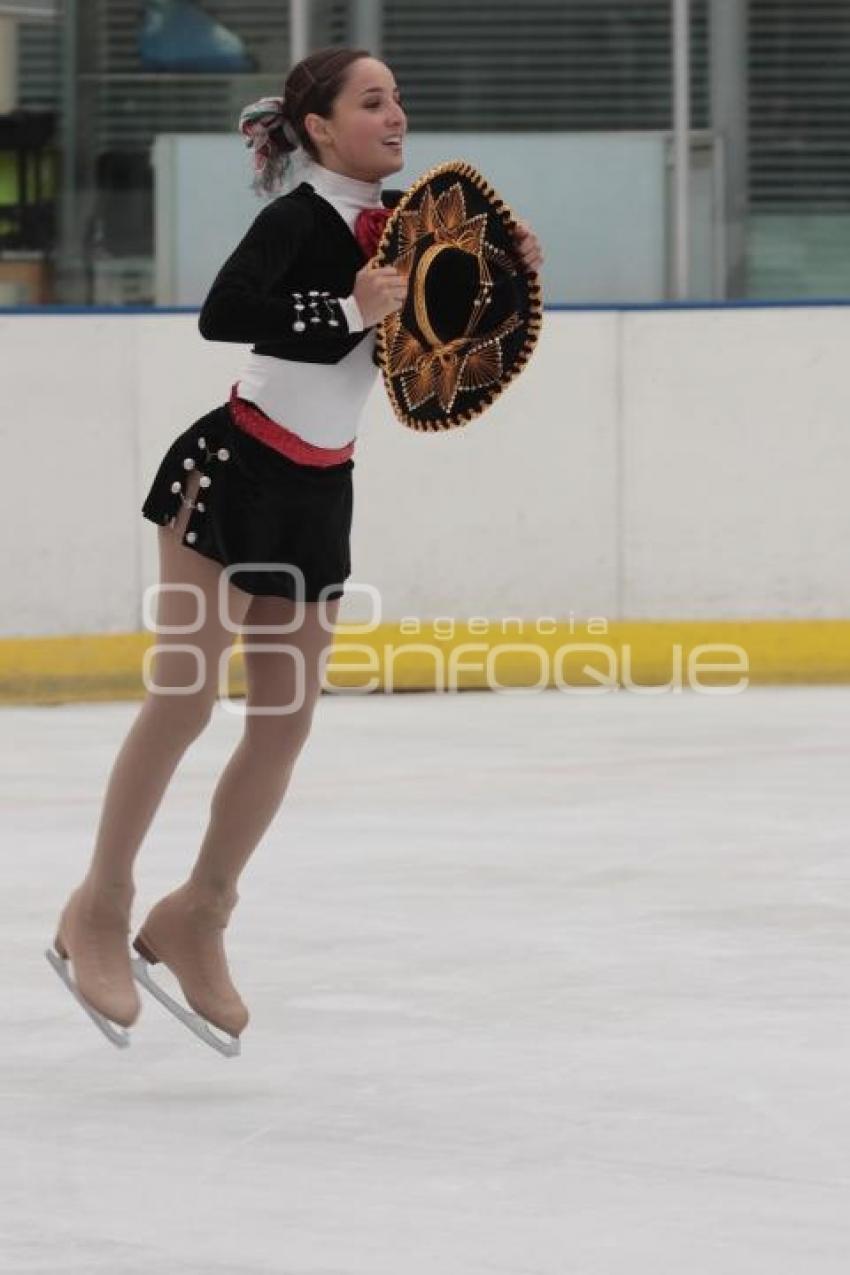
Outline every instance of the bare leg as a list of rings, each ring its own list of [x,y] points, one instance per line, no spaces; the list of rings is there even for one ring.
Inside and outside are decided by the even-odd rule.
[[[237,879],[283,801],[297,759],[309,734],[324,671],[329,656],[340,602],[339,598],[320,604],[300,604],[301,623],[291,633],[244,633],[247,695],[244,734],[220,778],[211,800],[211,819],[190,877],[194,888],[203,895],[235,902]],[[290,624],[296,615],[296,604],[281,598],[254,597],[246,614],[245,626]],[[301,656],[271,649],[275,644],[295,647]]]
[[[222,566],[179,543],[191,510],[183,504],[173,526],[158,527],[161,587],[156,605],[156,649],[148,669],[148,694],[113,764],[106,791],[93,854],[86,878],[91,897],[112,898],[126,904],[133,895],[133,864],[144,837],[182,756],[208,723],[218,694],[218,664],[220,655],[233,641],[236,635],[224,626],[219,615],[219,582]],[[229,616],[238,627],[252,602],[250,594],[229,586]],[[203,609],[203,622],[191,633],[159,632],[162,627],[193,625]],[[187,496],[194,499],[199,477],[197,470],[187,481]],[[198,653],[173,648],[192,643]]]
[[[218,691],[218,659],[236,635],[222,623],[219,614],[219,584],[222,567],[179,543],[191,508],[183,504],[172,528],[159,527],[160,584],[173,587],[159,591],[156,610],[157,644],[150,667],[148,695],[115,760],[108,783],[92,858],[84,880],[71,894],[60,915],[54,946],[57,954],[73,966],[75,992],[107,1035],[113,1030],[100,1023],[98,1015],[127,1027],[135,1021],[141,1006],[133,981],[127,943],[134,889],[132,875],[135,857],[181,756],[208,722]],[[250,595],[230,587],[230,617],[238,627],[251,602]],[[192,499],[200,477],[196,471],[187,484],[187,496]],[[192,633],[168,633],[160,628],[194,626]],[[175,648],[193,642],[195,654]]]
[[[237,882],[241,872],[282,801],[297,757],[308,735],[337,616],[339,600],[323,604],[323,627],[318,604],[302,604],[300,624],[289,634],[246,634],[245,662],[247,683],[246,722],[243,736],[219,780],[211,801],[211,817],[197,860],[188,879],[153,906],[133,943],[149,963],[164,962],[176,975],[187,1003],[201,1018],[238,1038],[251,1017],[231,978],[224,945],[224,932],[238,899]],[[284,599],[254,597],[246,615],[247,626],[281,624],[295,619],[297,605]],[[296,653],[274,650],[274,643],[296,648]],[[182,1011],[164,1002],[180,1018]],[[276,710],[270,713],[251,712],[259,709]]]

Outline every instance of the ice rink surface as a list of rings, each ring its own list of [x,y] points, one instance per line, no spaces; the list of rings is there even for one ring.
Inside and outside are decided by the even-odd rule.
[[[203,1045],[147,996],[129,1050],[112,1048],[73,1001],[45,960],[60,906],[86,866],[108,769],[139,704],[70,705],[0,710],[4,908],[0,1271],[134,1275],[845,1275],[850,1267],[850,687],[755,687],[735,696],[530,693],[324,695],[285,803],[244,874],[228,942],[233,977],[252,1013],[240,1058],[225,1059]],[[194,858],[215,780],[238,737],[241,720],[218,705],[210,727],[185,756],[138,858],[135,923],[154,900],[184,878]]]

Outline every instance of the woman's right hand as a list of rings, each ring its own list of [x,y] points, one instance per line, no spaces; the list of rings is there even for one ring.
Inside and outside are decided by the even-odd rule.
[[[407,281],[404,275],[393,266],[375,266],[369,262],[357,272],[352,293],[362,314],[365,328],[371,326],[402,306],[407,292]]]

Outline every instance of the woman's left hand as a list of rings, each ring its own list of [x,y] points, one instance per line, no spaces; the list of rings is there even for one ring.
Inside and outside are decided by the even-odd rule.
[[[539,270],[543,260],[543,256],[539,240],[527,222],[517,219],[512,234],[515,248],[526,268],[535,272]]]

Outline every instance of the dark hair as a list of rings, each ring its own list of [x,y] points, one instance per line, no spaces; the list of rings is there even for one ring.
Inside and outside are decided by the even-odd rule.
[[[342,46],[329,46],[311,53],[291,69],[285,81],[283,97],[285,119],[289,122],[300,146],[316,161],[319,155],[304,125],[305,116],[312,112],[327,118],[332,114],[334,101],[345,85],[349,66],[357,59],[373,56],[370,51]],[[284,138],[284,149],[291,150],[295,149]]]
[[[319,153],[304,125],[305,116],[310,113],[330,117],[336,99],[345,84],[349,66],[358,59],[372,56],[369,50],[329,45],[312,53],[293,66],[286,77],[282,97],[266,97],[245,107],[240,117],[239,128],[254,151],[255,175],[252,188],[259,194],[272,193],[286,176],[290,163],[290,156],[299,146],[314,160],[319,161]]]
[[[332,45],[328,48],[320,48],[294,65],[283,85],[283,97],[263,97],[243,108],[237,127],[254,153],[254,181],[250,182],[257,195],[269,195],[281,185],[289,167],[289,157],[299,146],[314,159],[319,159],[319,153],[305,127],[305,116],[313,112],[328,119],[348,76],[348,68],[361,57],[372,57],[367,49]]]

